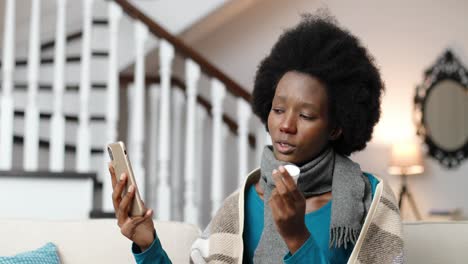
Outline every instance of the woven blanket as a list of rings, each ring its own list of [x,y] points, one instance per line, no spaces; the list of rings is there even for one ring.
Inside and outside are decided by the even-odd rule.
[[[367,264],[404,263],[404,257],[402,233],[402,226],[398,206],[391,188],[384,182],[380,178],[368,213],[362,229],[348,263]],[[242,187],[228,197],[212,219],[200,237],[196,240],[192,246],[191,257],[191,263],[198,264],[207,263],[242,264],[243,250],[243,244],[242,235],[244,220],[244,193],[247,188],[259,180],[260,174],[259,168],[250,173]],[[282,261],[278,259],[278,264]]]

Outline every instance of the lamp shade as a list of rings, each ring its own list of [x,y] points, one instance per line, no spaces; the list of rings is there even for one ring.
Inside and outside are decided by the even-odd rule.
[[[419,174],[424,171],[423,160],[420,145],[412,142],[410,143],[401,142],[392,145],[390,162],[388,170],[389,174],[396,175],[410,175]]]

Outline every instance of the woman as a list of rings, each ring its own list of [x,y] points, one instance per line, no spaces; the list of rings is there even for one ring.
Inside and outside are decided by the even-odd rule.
[[[267,126],[273,145],[265,147],[260,168],[249,174],[245,183],[239,190],[227,198],[200,238],[196,240],[192,248],[191,259],[194,263],[218,262],[227,263],[368,263],[402,263],[403,243],[401,237],[401,224],[398,210],[391,190],[373,175],[362,172],[359,166],[348,158],[351,153],[364,149],[380,116],[380,99],[384,88],[379,72],[366,50],[353,35],[337,26],[331,19],[307,16],[295,27],[286,31],[279,39],[269,54],[260,64],[256,74],[252,104],[254,111]],[[135,192],[129,192],[124,198],[120,199],[126,177],[116,185],[114,172],[110,166],[114,189],[113,198],[119,225],[123,234],[134,242],[132,250],[138,263],[170,263],[157,237],[151,218],[153,211],[149,209],[144,217],[128,218],[128,206]],[[284,168],[285,164],[296,164],[301,170],[297,184]]]

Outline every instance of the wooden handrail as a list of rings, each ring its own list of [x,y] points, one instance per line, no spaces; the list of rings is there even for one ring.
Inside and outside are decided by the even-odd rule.
[[[229,128],[233,134],[237,135],[238,125],[235,120],[234,120],[227,115],[223,113],[223,121]],[[119,78],[120,83],[122,88],[128,87],[129,84],[134,82],[134,76],[130,75],[121,74]],[[211,110],[212,106],[209,101],[197,94],[197,102],[203,106],[207,110],[208,115],[212,116]],[[185,92],[186,88],[185,83],[176,77],[172,76],[171,79],[171,84]],[[148,76],[148,74],[145,78],[145,87],[149,87],[150,84],[155,84],[160,83],[160,76]],[[255,148],[256,140],[255,136],[250,132],[248,136],[249,143],[252,148]]]
[[[113,0],[121,6],[124,12],[135,19],[140,21],[145,24],[154,35],[164,39],[172,44],[178,52],[179,52],[184,56],[189,58],[198,63],[202,71],[208,75],[216,78],[226,85],[227,90],[232,94],[236,96],[241,97],[250,103],[251,98],[251,94],[244,89],[236,82],[230,78],[193,49],[191,48],[178,38],[171,34],[142,12],[132,4],[125,0]]]

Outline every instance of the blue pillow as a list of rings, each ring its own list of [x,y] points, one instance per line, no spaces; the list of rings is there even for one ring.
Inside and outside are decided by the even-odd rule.
[[[42,247],[35,250],[22,253],[18,254],[14,256],[6,257],[0,257],[0,264],[59,264],[60,260],[58,255],[56,246],[50,242]]]

